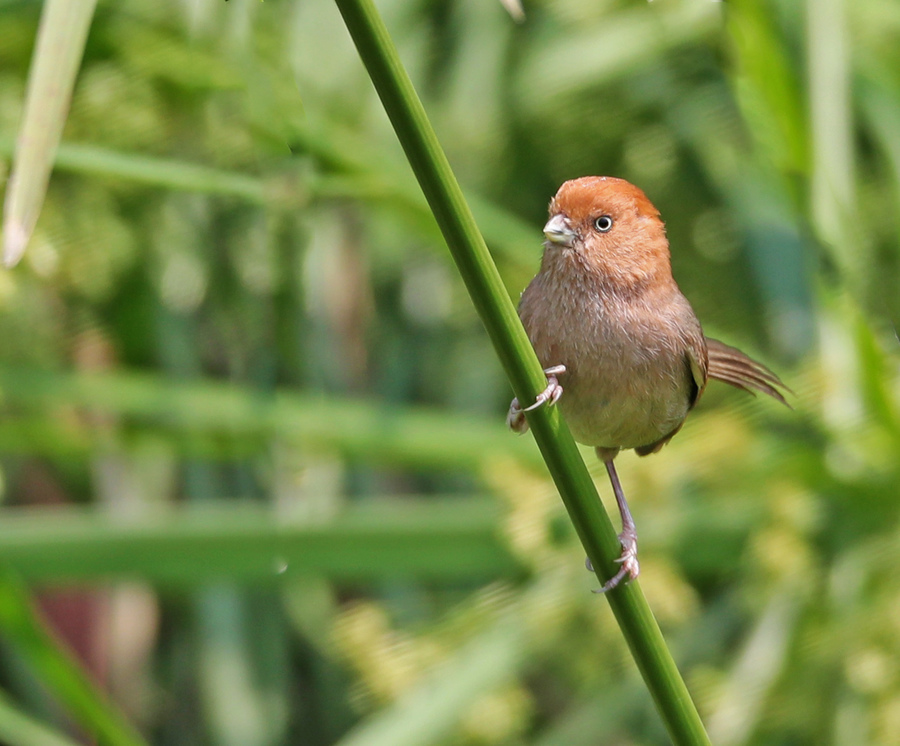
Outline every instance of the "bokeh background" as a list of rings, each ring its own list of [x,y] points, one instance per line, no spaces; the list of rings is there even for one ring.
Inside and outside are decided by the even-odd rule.
[[[118,0],[97,7],[44,211],[21,265],[0,275],[0,564],[0,681],[5,739],[16,716],[90,743],[64,703],[73,701],[15,607],[15,588],[26,582],[49,624],[152,745],[666,744],[667,738],[580,549],[531,439],[508,434],[502,422],[511,392],[333,3],[324,0]],[[534,0],[518,24],[498,3],[478,0],[382,1],[380,6],[514,299],[537,269],[547,201],[563,180],[586,174],[619,175],[642,186],[667,220],[676,277],[710,333],[769,363],[795,392],[792,411],[719,385],[711,387],[683,430],[658,456],[617,461],[641,534],[642,583],[717,745],[900,743],[900,543],[897,523],[900,462],[896,319],[900,313],[900,5],[890,0],[731,0]],[[27,0],[0,0],[0,190],[8,177],[41,5]],[[586,453],[605,501],[610,498],[602,472]]]

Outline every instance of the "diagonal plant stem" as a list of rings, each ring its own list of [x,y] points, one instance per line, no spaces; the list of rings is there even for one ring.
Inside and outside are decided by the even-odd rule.
[[[335,0],[438,223],[472,299],[520,401],[531,401],[545,385],[544,375],[444,153],[372,0]],[[608,600],[675,745],[710,744],[703,725],[638,583],[632,582],[609,593]],[[617,536],[573,439],[556,408],[543,407],[529,413],[529,421],[536,440],[578,534],[602,581],[618,570],[614,562],[621,551]]]
[[[17,707],[7,696],[4,692],[0,691],[0,736],[4,743],[14,746],[79,746],[79,742],[74,740],[68,736],[52,729]]]
[[[76,77],[96,4],[96,0],[48,0],[44,4],[29,77],[24,111],[4,205],[2,231],[2,262],[8,267],[14,266],[21,258],[37,222],[44,201],[55,156],[62,134]]]
[[[61,644],[36,611],[27,588],[21,579],[13,572],[3,569],[0,573],[0,627],[5,642],[31,665],[39,678],[53,693],[83,728],[105,746],[148,746],[146,742],[115,704],[109,701],[75,657]]]

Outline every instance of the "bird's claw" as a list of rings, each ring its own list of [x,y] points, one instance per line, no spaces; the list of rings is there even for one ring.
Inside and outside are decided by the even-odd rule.
[[[524,414],[524,410],[519,406],[518,399],[514,398],[511,403],[507,416],[506,421],[508,428],[520,434],[524,434],[528,429],[528,423]]]
[[[506,420],[509,428],[521,434],[528,430],[528,424],[524,413],[536,409],[545,404],[552,406],[558,402],[563,393],[563,388],[559,383],[556,376],[566,372],[566,365],[557,365],[544,370],[547,380],[547,385],[543,391],[538,394],[533,404],[524,408],[520,407],[517,397],[512,400]]]
[[[560,398],[563,392],[563,387],[560,385],[555,377],[549,377],[547,387],[541,393],[537,395],[535,402],[531,405],[521,410],[522,412],[526,412],[534,410],[546,403],[549,407],[556,404]]]
[[[637,578],[640,572],[639,562],[637,558],[637,538],[634,532],[626,531],[618,536],[623,552],[614,562],[621,564],[619,570],[599,589],[592,591],[596,593],[605,593],[615,588],[624,580],[628,582]],[[589,571],[594,572],[590,558],[586,558],[586,566]]]

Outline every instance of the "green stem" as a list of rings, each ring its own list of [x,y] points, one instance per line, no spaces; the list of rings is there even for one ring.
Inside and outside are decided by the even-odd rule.
[[[519,400],[530,402],[545,385],[545,377],[447,160],[372,0],[335,0],[448,245],[452,255]],[[556,408],[541,407],[528,415],[534,436],[580,538],[602,581],[615,573],[620,547],[615,530],[599,499],[596,489],[571,435]],[[632,582],[609,593],[607,597],[639,668],[675,744],[710,744],[703,725],[637,582]]]

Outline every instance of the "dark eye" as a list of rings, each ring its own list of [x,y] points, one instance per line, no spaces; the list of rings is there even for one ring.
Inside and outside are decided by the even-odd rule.
[[[611,217],[607,215],[602,216],[598,217],[594,220],[594,227],[598,232],[605,233],[612,229],[613,221]]]

